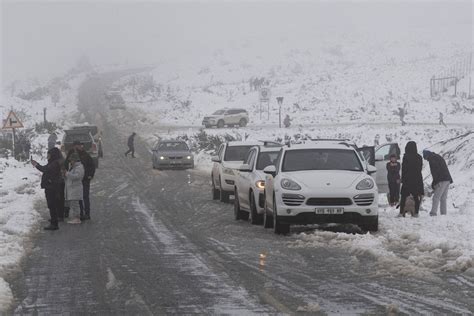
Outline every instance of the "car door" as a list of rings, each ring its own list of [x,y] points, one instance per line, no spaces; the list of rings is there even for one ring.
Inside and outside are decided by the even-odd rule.
[[[397,143],[386,143],[388,144],[383,144],[378,147],[375,151],[375,166],[377,169],[376,178],[376,182],[380,193],[388,193],[388,188],[387,171],[386,166],[392,154],[396,155],[398,161],[400,158],[400,151],[399,147]]]
[[[219,188],[220,184],[220,180],[219,182],[220,176],[220,166],[222,163],[222,156],[223,158],[222,152],[224,151],[225,145],[226,144],[221,144],[217,152],[217,158],[218,156],[221,162],[220,163],[216,162],[213,162],[213,164],[212,173],[214,182],[217,188]]]
[[[249,192],[251,185],[251,172],[239,172],[239,179],[240,183],[238,188],[239,200],[241,207],[245,209],[250,209]],[[252,167],[253,172],[253,167],[255,163],[257,152],[257,148],[250,150],[245,160],[244,159],[244,164],[247,164]]]
[[[273,193],[275,189],[275,181],[277,181],[279,173],[280,166],[284,153],[283,149],[281,149],[276,160],[275,164],[276,172],[275,177],[269,174],[266,174],[265,179],[265,200],[268,208],[269,209],[264,211],[269,211],[273,209]]]

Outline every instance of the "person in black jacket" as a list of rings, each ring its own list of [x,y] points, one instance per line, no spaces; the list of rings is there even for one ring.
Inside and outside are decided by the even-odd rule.
[[[397,160],[397,154],[392,154],[389,161],[386,166],[387,172],[387,177],[389,189],[389,200],[390,206],[394,206],[399,202],[400,190],[400,171],[401,167],[399,162]]]
[[[405,152],[402,163],[402,177],[401,182],[402,182],[400,206],[400,214],[397,216],[405,216],[405,204],[408,196],[412,195],[415,203],[415,210],[414,217],[418,217],[421,200],[421,198],[424,194],[424,190],[422,174],[422,169],[423,159],[417,152],[417,144],[413,141],[409,141],[405,148]]]
[[[58,148],[53,148],[48,151],[48,163],[44,166],[40,165],[37,161],[33,160],[31,162],[33,166],[43,173],[41,181],[41,188],[45,189],[45,194],[51,218],[50,225],[43,228],[46,230],[56,230],[59,228],[58,223],[58,212],[60,200],[60,193],[62,177],[61,172],[61,161],[62,155]]]
[[[453,181],[446,163],[444,159],[440,155],[429,151],[424,149],[423,154],[423,158],[429,162],[431,174],[433,180],[432,185],[433,191],[434,189],[432,208],[430,214],[432,217],[437,215],[438,206],[440,205],[440,211],[441,215],[446,215],[447,211],[447,198],[449,186]]]
[[[127,144],[129,149],[126,153],[125,151],[125,156],[127,156],[130,152],[133,159],[134,157],[135,159],[134,152],[135,152],[134,147],[134,139],[136,135],[136,133],[134,132],[129,136]]]
[[[82,164],[85,170],[84,175],[82,182],[83,186],[83,201],[80,201],[80,204],[83,204],[80,209],[83,209],[84,213],[81,212],[81,220],[90,220],[90,183],[94,176],[96,171],[95,164],[92,158],[85,150],[83,144],[81,144],[78,149],[78,153]]]

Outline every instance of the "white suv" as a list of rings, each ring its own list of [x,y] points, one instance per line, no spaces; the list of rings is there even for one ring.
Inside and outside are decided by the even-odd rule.
[[[203,118],[202,124],[207,128],[209,128],[213,126],[217,126],[217,128],[222,128],[227,125],[228,126],[236,126],[245,127],[249,121],[249,117],[248,113],[245,109],[234,108],[230,109],[224,109],[216,111],[211,115]]]
[[[220,199],[220,201],[228,203],[229,201],[229,196],[234,193],[235,181],[235,177],[237,170],[242,164],[249,150],[253,147],[262,143],[260,142],[246,142],[233,141],[221,145],[218,150],[217,155],[212,157],[212,161],[214,162],[211,174],[212,186],[212,195],[214,200]]]
[[[268,166],[274,164],[281,148],[280,144],[270,142],[263,145],[253,147],[249,152],[243,164],[239,167],[239,171],[235,179],[234,206],[234,216],[236,220],[246,220],[250,218],[250,224],[259,225],[263,223],[264,190],[265,184],[265,176],[263,169]]]
[[[274,228],[274,233],[288,233],[291,224],[349,223],[360,225],[363,230],[378,231],[378,195],[376,183],[369,174],[375,173],[376,168],[370,165],[365,165],[355,149],[349,145],[343,143],[313,142],[306,144],[294,145],[282,148],[275,164],[264,169],[266,176],[265,183],[264,228]]]

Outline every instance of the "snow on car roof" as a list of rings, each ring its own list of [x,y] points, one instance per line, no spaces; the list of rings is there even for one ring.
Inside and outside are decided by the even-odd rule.
[[[255,146],[263,144],[261,143],[263,142],[255,141],[232,141],[227,143],[228,146]]]
[[[338,143],[330,142],[307,142],[309,143],[299,144],[293,144],[289,147],[285,146],[285,150],[310,149],[337,149],[354,150],[352,147],[347,145]]]

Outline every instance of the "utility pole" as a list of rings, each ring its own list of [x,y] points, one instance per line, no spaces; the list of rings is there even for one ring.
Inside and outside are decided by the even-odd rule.
[[[277,102],[279,106],[279,128],[283,127],[282,126],[281,115],[281,111],[283,100],[285,98],[281,97],[276,97]]]

